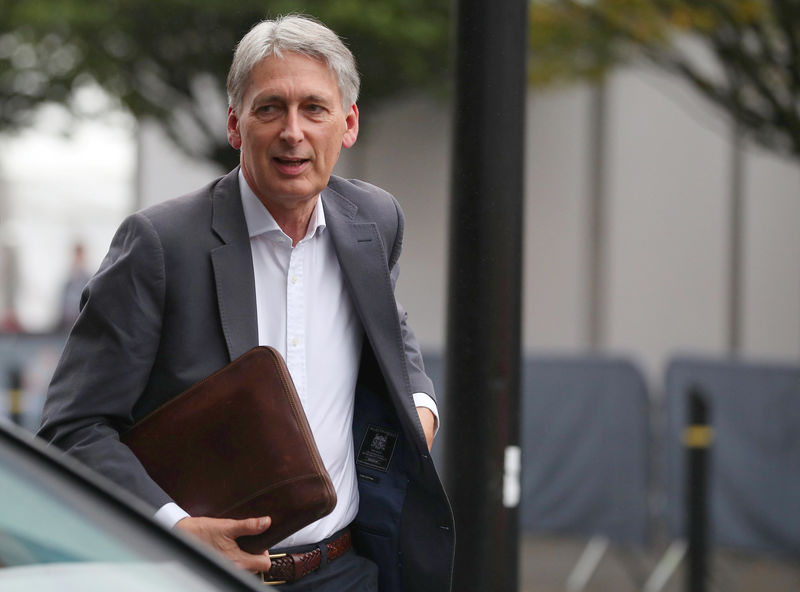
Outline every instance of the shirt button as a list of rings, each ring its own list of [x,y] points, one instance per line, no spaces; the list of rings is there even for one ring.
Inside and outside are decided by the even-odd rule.
[[[297,276],[295,275],[293,275],[290,280],[292,284],[296,284],[297,282]]]
[[[296,337],[295,336],[292,340],[292,345],[296,347],[298,345],[299,341],[300,340]]]

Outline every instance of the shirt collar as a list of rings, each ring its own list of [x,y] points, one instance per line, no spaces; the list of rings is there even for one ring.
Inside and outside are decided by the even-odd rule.
[[[277,234],[286,236],[265,206],[260,201],[248,184],[240,167],[238,177],[242,203],[249,236],[251,238],[262,234],[267,235]],[[315,207],[312,213],[307,232],[303,240],[308,240],[318,233],[322,233],[326,227],[326,223],[322,199],[318,196]]]

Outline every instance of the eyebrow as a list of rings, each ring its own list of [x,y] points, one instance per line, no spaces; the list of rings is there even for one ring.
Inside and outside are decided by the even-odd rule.
[[[308,95],[304,98],[304,102],[314,102],[323,103],[332,102],[332,99],[324,96],[311,94],[312,95]]]
[[[252,105],[263,103],[276,102],[286,102],[285,96],[277,94],[270,94],[272,95],[256,96],[252,102]],[[300,102],[306,102],[329,103],[334,102],[331,98],[316,94],[309,94],[302,97]]]

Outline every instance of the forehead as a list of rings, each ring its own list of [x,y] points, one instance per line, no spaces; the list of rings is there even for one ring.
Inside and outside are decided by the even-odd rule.
[[[323,60],[292,52],[288,52],[280,56],[272,55],[263,59],[255,65],[250,74],[244,97],[252,99],[265,94],[288,98],[295,98],[310,95],[328,97],[335,99],[340,98],[340,93],[336,79],[332,71]]]

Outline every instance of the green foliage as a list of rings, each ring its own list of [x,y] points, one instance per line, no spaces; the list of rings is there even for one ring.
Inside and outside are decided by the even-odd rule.
[[[225,140],[224,130],[208,112],[222,109],[209,100],[209,86],[221,93],[235,42],[259,19],[292,12],[314,15],[342,35],[356,55],[363,78],[361,106],[417,88],[444,86],[448,79],[451,0],[187,0],[0,0],[0,130],[5,132],[28,125],[39,105],[53,101],[79,111],[75,98],[82,87],[97,83],[136,118],[151,117],[159,120],[187,153],[230,165],[237,158]],[[530,0],[529,80],[535,87],[580,79],[601,80],[612,66],[643,56],[689,80],[699,91],[733,116],[753,137],[768,147],[800,158],[800,0]],[[709,75],[674,41],[686,33],[702,41],[718,59],[721,72]]]
[[[719,0],[715,2],[682,0],[532,0],[530,7],[530,33],[529,40],[530,56],[529,79],[534,86],[551,84],[555,82],[600,78],[611,68],[641,54],[642,50],[651,53],[667,52],[676,33],[690,32],[704,36],[713,35],[724,23],[718,6],[726,5],[729,13],[742,25],[763,19],[768,12],[763,0]]]
[[[582,79],[599,80],[614,66],[642,56],[688,80],[698,91],[728,113],[753,138],[769,149],[800,158],[800,0],[531,0],[529,79],[535,86]],[[717,59],[720,71],[711,73],[676,41],[681,35],[690,36],[704,44]]]
[[[235,44],[250,27],[263,18],[292,12],[314,15],[340,34],[356,55],[363,78],[361,105],[415,88],[440,84],[448,67],[449,2],[445,0],[304,0],[238,0],[234,2],[219,0],[2,0],[0,7],[0,130],[9,131],[29,124],[37,106],[53,101],[77,110],[76,93],[87,84],[98,84],[137,118],[152,117],[164,123],[170,134],[187,153],[208,158],[229,166],[237,156],[227,145],[224,133],[208,115],[208,85],[224,93],[224,81]]]

